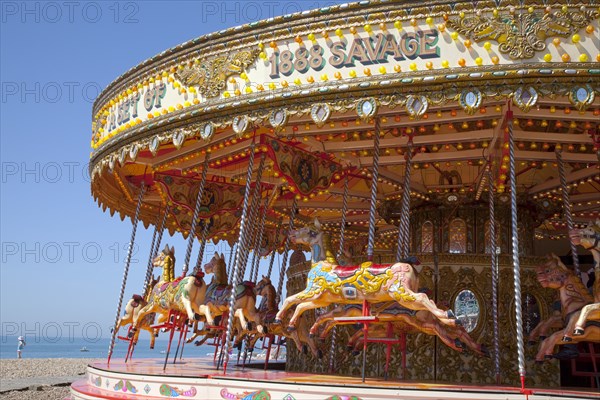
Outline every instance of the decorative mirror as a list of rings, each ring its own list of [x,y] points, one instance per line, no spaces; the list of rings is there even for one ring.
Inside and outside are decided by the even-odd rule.
[[[537,103],[538,97],[538,93],[533,87],[529,86],[527,87],[519,87],[515,92],[513,96],[513,102],[523,111],[527,112]]]
[[[180,131],[175,132],[172,137],[172,141],[174,145],[177,149],[181,148],[185,140],[185,136],[184,132],[180,130]]]
[[[465,112],[469,115],[473,115],[480,107],[482,100],[482,95],[481,91],[475,88],[470,88],[472,89],[467,89],[462,92],[459,98],[459,103]]]
[[[595,98],[595,94],[593,89],[589,84],[584,86],[577,86],[572,89],[569,93],[569,99],[572,104],[580,111],[585,111],[593,102]]]
[[[408,114],[416,119],[420,119],[424,115],[428,108],[429,104],[428,99],[424,96],[419,96],[409,95],[407,98],[406,107]]]
[[[238,136],[239,137],[243,135],[247,130],[249,126],[249,120],[247,116],[245,115],[241,115],[243,116],[236,116],[233,121],[232,127],[234,131]]]
[[[160,140],[158,136],[154,136],[151,140],[149,145],[149,149],[153,155],[157,155],[156,154],[160,145]]]
[[[214,133],[215,127],[214,129],[214,124],[211,122],[205,122],[207,123],[203,124],[200,130],[200,134],[201,138],[205,140],[209,140],[212,136]]]
[[[280,108],[272,111],[269,117],[269,121],[272,127],[278,132],[284,128],[287,123],[288,119],[288,113],[286,109]]]
[[[318,127],[322,127],[328,120],[331,114],[331,110],[329,105],[324,103],[319,103],[312,106],[311,111],[311,117],[315,123]]]
[[[378,106],[376,100],[373,98],[366,98],[368,99],[363,99],[358,102],[356,107],[358,116],[363,120],[367,120],[371,118],[376,114]]]
[[[454,309],[457,319],[460,320],[463,326],[468,333],[472,332],[477,326],[480,314],[480,305],[474,293],[467,289],[459,292],[454,301]]]

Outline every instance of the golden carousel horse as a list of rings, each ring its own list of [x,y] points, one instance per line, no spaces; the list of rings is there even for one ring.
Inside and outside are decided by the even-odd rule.
[[[139,312],[143,307],[147,305],[147,301],[151,288],[158,282],[158,278],[153,280],[146,290],[146,293],[142,296],[135,294],[132,297],[128,302],[125,307],[124,315],[119,318],[116,328],[117,334],[121,327],[132,323]],[[155,337],[158,336],[158,330],[151,327],[153,326],[155,319],[155,313],[149,313],[140,323],[140,325],[133,338],[134,343],[137,343],[140,331],[145,330],[150,333],[150,348],[154,350],[155,342]]]
[[[166,319],[170,311],[176,311],[186,314],[189,321],[195,321],[199,316],[204,314],[204,305],[207,287],[203,280],[204,273],[198,268],[194,268],[192,274],[186,277],[182,277],[173,280],[175,260],[174,253],[174,249],[167,246],[153,261],[154,266],[163,268],[162,279],[151,289],[146,305],[141,308],[133,320],[133,329],[139,328],[142,320],[150,313],[159,313]]]
[[[366,301],[373,303],[396,301],[402,306],[414,310],[427,310],[445,324],[455,326],[456,322],[454,314],[451,310],[446,311],[439,309],[431,299],[424,293],[418,293],[413,290],[417,287],[417,272],[410,263],[399,262],[394,264],[376,265],[368,261],[358,266],[342,267],[337,264],[329,245],[328,237],[322,232],[320,222],[316,218],[313,224],[290,232],[290,237],[294,243],[308,245],[312,254],[312,265],[308,275],[306,288],[301,292],[286,298],[276,317],[276,321],[280,322],[287,312],[293,305],[297,305],[289,324],[289,328],[293,329],[300,315],[307,310],[327,306],[333,303],[348,304],[362,303]]]
[[[562,308],[562,314],[563,320],[568,326],[571,319],[577,318],[578,312],[585,306],[592,303],[593,299],[579,277],[572,271],[565,266],[556,255],[551,254],[547,262],[536,269],[538,282],[545,288],[558,289]],[[600,326],[596,325],[587,326],[583,334],[578,336],[574,336],[571,341],[565,341],[564,336],[568,329],[557,331],[542,341],[535,359],[538,361],[553,358],[553,351],[555,346],[561,344],[575,343],[583,341],[589,341],[600,342]]]
[[[204,308],[201,314],[205,316],[208,325],[215,325],[214,318],[220,316],[229,310],[229,303],[232,287],[227,284],[228,280],[226,270],[226,264],[223,255],[216,252],[214,256],[204,267],[206,274],[215,274],[207,290],[207,294]],[[243,330],[249,330],[248,320],[254,322],[258,331],[263,332],[262,322],[259,314],[256,308],[256,293],[254,289],[254,285],[250,282],[244,282],[236,286],[236,298],[234,308],[234,317],[238,318],[241,324]]]
[[[581,312],[573,327],[573,336],[584,335],[585,326],[587,321],[592,320],[596,321],[600,320],[600,220],[597,220],[595,224],[591,224],[582,229],[574,229],[569,232],[570,239],[574,244],[583,246],[591,252],[594,260],[594,279],[593,289],[594,303],[588,305],[582,308]]]
[[[483,356],[489,356],[489,351],[486,346],[474,341],[463,326],[452,327],[442,324],[428,311],[423,310],[417,311],[404,308],[395,303],[372,304],[371,314],[377,317],[379,322],[370,324],[369,336],[378,337],[387,335],[384,322],[393,322],[396,331],[411,333],[424,333],[428,335],[434,335],[440,338],[442,342],[451,348],[460,352],[464,351],[465,345],[476,353]],[[339,305],[334,309],[320,316],[311,327],[310,334],[315,335],[320,326],[324,324],[324,328],[319,336],[322,340],[326,338],[331,329],[336,325],[335,318],[362,317],[362,307],[358,305]],[[358,336],[362,335],[362,330],[355,334],[358,341]]]

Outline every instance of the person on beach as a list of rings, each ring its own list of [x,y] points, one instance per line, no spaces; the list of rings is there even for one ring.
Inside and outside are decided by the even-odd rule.
[[[18,339],[18,346],[17,351],[18,359],[21,359],[22,357],[22,351],[26,344],[23,336],[19,336]]]

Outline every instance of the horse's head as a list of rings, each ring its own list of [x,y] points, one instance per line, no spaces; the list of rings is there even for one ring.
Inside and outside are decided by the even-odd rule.
[[[215,273],[220,264],[225,265],[225,262],[223,254],[220,254],[216,251],[214,255],[211,259],[206,265],[205,263],[204,269],[207,275],[208,274]]]
[[[256,284],[255,289],[257,295],[264,296],[265,290],[266,289],[272,285],[270,278],[263,276],[263,278]]]
[[[591,222],[587,227],[579,229],[573,229],[569,231],[569,236],[572,242],[576,245],[580,245],[587,249],[591,249],[594,248],[600,250],[600,220],[597,220],[595,224]]]
[[[174,247],[169,247],[169,245],[165,245],[165,247],[153,260],[153,266],[158,267],[163,267],[165,263],[169,260],[174,263],[175,257],[175,252]]]
[[[307,225],[301,228],[293,230],[289,233],[290,238],[292,242],[298,244],[302,244],[310,246],[317,244],[322,240],[322,236],[321,225],[317,218],[312,223]]]
[[[545,288],[559,289],[564,286],[570,272],[562,262],[561,262],[559,257],[552,253],[553,254],[548,255],[548,260],[545,264],[541,265],[536,268],[537,278],[541,286]]]

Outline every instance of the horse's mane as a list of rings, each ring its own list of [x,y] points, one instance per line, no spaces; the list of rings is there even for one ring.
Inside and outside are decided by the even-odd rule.
[[[323,248],[323,250],[325,254],[325,260],[330,263],[337,264],[338,264],[337,258],[336,257],[332,250],[331,237],[330,235],[324,232],[322,232]]]

